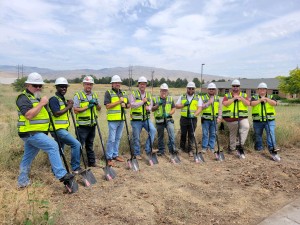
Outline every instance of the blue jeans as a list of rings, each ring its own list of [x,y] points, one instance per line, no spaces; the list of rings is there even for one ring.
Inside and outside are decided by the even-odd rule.
[[[108,159],[112,159],[118,156],[119,154],[119,146],[122,135],[122,133],[124,126],[124,121],[118,121],[110,122],[109,120],[108,125],[109,129],[109,133],[107,142],[106,151],[106,158]]]
[[[60,157],[59,150],[57,142],[43,133],[36,133],[28,137],[22,139],[24,142],[24,154],[22,160],[20,164],[20,173],[18,179],[18,185],[22,187],[22,186],[26,186],[30,183],[29,174],[32,162],[38,153],[40,149],[41,149],[47,153],[51,164],[52,170],[56,178],[59,179],[65,176],[67,172],[63,165]]]
[[[215,121],[213,120],[207,120],[203,119],[201,120],[202,124],[202,149],[207,149],[209,146],[210,150],[213,150],[215,146],[216,135]]]
[[[263,150],[263,142],[262,137],[264,128],[266,131],[267,139],[267,143],[269,151],[274,148],[276,147],[275,128],[276,127],[275,120],[271,120],[273,121],[269,121],[269,127],[268,126],[267,122],[259,122],[253,121],[253,125],[255,133],[255,140],[256,138],[255,146],[256,150]],[[270,132],[271,133],[272,139],[270,136]],[[270,126],[270,131],[269,133],[269,128]],[[274,147],[273,145],[274,143]]]
[[[169,138],[168,145],[169,152],[172,153],[175,151],[175,141],[174,126],[174,122],[170,121],[165,122],[167,123],[156,124],[158,135],[158,148],[160,153],[163,154],[164,154],[165,150],[164,137],[164,129],[166,128],[168,135]]]
[[[80,149],[81,145],[79,141],[70,134],[67,130],[63,129],[59,129],[56,131],[63,149],[64,149],[64,145],[67,145],[71,147],[71,166],[73,171],[74,171],[79,168],[80,168]],[[57,141],[55,137],[54,133],[51,132],[51,134],[55,139]]]
[[[132,131],[133,139],[132,137],[133,143],[134,156],[142,154],[141,153],[140,150],[140,136],[142,128],[143,128],[148,132],[149,132],[148,125],[148,121],[149,123],[150,132],[151,142],[152,147],[153,145],[154,139],[156,132],[156,130],[153,124],[149,118],[148,120],[142,121],[131,121]],[[150,142],[150,138],[148,136],[147,142],[146,140],[145,150],[147,154],[151,152]]]

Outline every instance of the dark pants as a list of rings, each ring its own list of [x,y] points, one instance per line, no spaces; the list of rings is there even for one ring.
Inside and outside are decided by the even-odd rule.
[[[181,137],[180,140],[180,147],[183,151],[188,152],[193,150],[195,146],[194,132],[195,132],[197,125],[197,118],[192,118],[192,119],[184,117],[181,117],[180,120]],[[188,146],[187,150],[185,147],[186,143],[186,137],[188,133]]]
[[[78,129],[80,140],[82,146],[85,146],[88,162],[88,166],[95,164],[95,153],[93,149],[93,145],[95,136],[95,127],[97,126],[79,126]]]

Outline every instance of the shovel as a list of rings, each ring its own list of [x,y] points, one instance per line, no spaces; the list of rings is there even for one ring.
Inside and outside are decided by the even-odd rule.
[[[82,144],[81,146],[80,138],[77,127],[76,128],[76,123],[74,115],[72,109],[70,109],[70,112],[74,126],[75,131],[77,139],[80,143],[80,152],[84,166],[85,170],[80,173],[80,174],[82,177],[82,179],[84,186],[89,187],[92,185],[90,184],[95,184],[97,182],[95,177],[91,170],[86,168],[88,167],[87,166],[84,158]]]
[[[128,168],[133,170],[134,171],[139,171],[139,165],[137,160],[135,156],[134,155],[133,149],[132,148],[130,139],[129,134],[128,126],[126,117],[124,108],[122,106],[121,110],[122,108],[123,119],[124,117],[125,124],[127,135],[128,142],[130,150],[131,158],[127,160],[127,162]]]
[[[98,118],[96,114],[95,116],[95,120],[98,132],[100,139],[100,140],[102,147],[104,156],[106,163],[105,167],[103,168],[105,176],[104,174],[104,176],[107,181],[109,181],[115,178],[116,177],[116,173],[111,166],[108,166],[108,162],[105,149],[103,142],[103,140],[100,129],[99,124],[97,118]],[[91,107],[92,111],[90,112],[93,112],[93,108],[95,107]]]
[[[66,169],[69,174],[70,172],[70,171],[64,154],[61,143],[56,131],[52,116],[50,110],[49,106],[47,106],[47,109],[51,125],[52,125],[55,137],[57,141],[59,147],[59,151],[64,163]],[[77,192],[79,188],[78,185],[78,184],[75,179],[73,179],[70,181],[70,185],[65,185],[66,188],[68,192],[69,193],[71,194]]]
[[[153,152],[151,137],[150,133],[150,129],[149,120],[151,118],[147,118],[148,136],[150,143],[150,151],[151,149],[150,153],[147,154],[148,160],[149,165],[152,166],[155,164],[158,164],[158,161],[156,153]],[[144,104],[143,107],[143,119],[145,118],[144,113]]]
[[[215,128],[216,139],[217,145],[217,151],[214,152],[217,160],[220,161],[226,160],[225,159],[225,157],[223,151],[221,150],[220,149],[219,141],[218,136],[217,125],[216,118],[214,112],[214,104],[211,104],[213,117]]]
[[[193,136],[195,144],[196,152],[194,154],[194,160],[196,163],[205,162],[201,152],[198,152],[198,148],[196,139],[195,134],[195,132],[192,119],[191,117],[190,121],[191,123]]]

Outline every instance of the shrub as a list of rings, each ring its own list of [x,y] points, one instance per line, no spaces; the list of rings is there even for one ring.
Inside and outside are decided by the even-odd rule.
[[[14,83],[11,85],[13,86],[15,91],[20,92],[24,90],[25,86],[25,82],[27,79],[27,77],[24,77],[16,79]]]

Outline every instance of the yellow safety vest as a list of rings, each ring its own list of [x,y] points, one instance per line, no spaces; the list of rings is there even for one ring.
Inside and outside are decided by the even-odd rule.
[[[157,123],[163,123],[164,121],[164,119],[163,114],[165,109],[165,113],[169,114],[172,108],[173,97],[167,96],[166,101],[166,103],[163,110],[163,105],[160,105],[156,111],[155,110],[154,115],[156,122]],[[153,102],[158,104],[159,103],[161,98],[159,97],[155,97],[157,98],[153,98]],[[171,114],[166,120],[168,120],[172,119],[172,118]]]
[[[65,129],[67,130],[70,125],[69,120],[69,109],[67,112],[62,115],[58,117],[55,117],[52,112],[52,117],[54,124],[56,130],[61,129]],[[62,110],[66,107],[64,102],[63,101],[59,96],[55,95],[54,97],[58,99],[60,107],[60,111]],[[51,124],[50,125],[50,131],[53,131],[53,128]]]
[[[131,116],[131,120],[136,121],[144,121],[150,118],[150,113],[147,113],[146,108],[146,107],[142,105],[142,106],[135,108],[131,108],[130,112]],[[137,103],[142,101],[140,92],[138,91],[132,91],[132,93],[135,99],[135,103],[136,101]],[[151,95],[149,92],[146,92],[147,104],[150,105],[152,96]],[[144,108],[144,113],[143,111]],[[143,116],[144,114],[144,118]]]
[[[107,109],[107,120],[110,121],[119,121],[124,120],[124,116],[122,114],[121,105],[119,104],[109,109]],[[111,97],[111,103],[113,103],[119,101],[119,96],[114,92],[116,91],[111,90],[107,90],[109,93]],[[122,91],[122,95],[124,100],[124,103],[128,104],[128,97],[125,91]]]
[[[201,115],[202,118],[208,120],[213,120],[213,114],[212,105],[210,105],[210,106],[202,110]],[[214,97],[214,101],[213,105],[214,109],[214,116],[216,117],[218,116],[219,106],[219,96],[215,95]],[[209,101],[210,97],[208,94],[201,96],[203,103],[207,103]]]
[[[247,118],[248,116],[248,106],[245,106],[242,101],[238,101],[237,103],[234,102],[228,106],[223,105],[222,110],[223,118],[238,118],[237,106],[239,106],[239,117],[242,118]],[[230,92],[229,94],[225,94],[225,95],[228,99],[228,100],[233,98],[233,97]],[[239,95],[245,98],[247,98],[247,94],[240,92],[240,94]]]
[[[190,115],[194,115],[194,114],[196,111],[198,107],[199,96],[198,95],[194,95],[192,101],[191,101],[189,106],[184,106],[181,110],[181,116],[184,117],[188,117],[186,118],[190,117]],[[183,104],[184,105],[187,100],[188,102],[186,94],[183,94],[181,97],[181,104]],[[188,114],[189,111],[189,115]]]
[[[261,103],[260,103],[255,106],[252,107],[252,115],[253,121],[266,121],[266,114],[264,108]],[[267,102],[265,103],[267,115],[268,116],[268,120],[275,120],[275,114],[276,116],[275,107],[271,105]],[[257,100],[261,97],[259,95],[256,95],[252,96],[255,100]],[[273,96],[271,95],[266,96],[271,99],[272,99]]]
[[[49,128],[49,116],[47,111],[45,107],[43,107],[40,111],[33,119],[29,120],[23,115],[21,113],[19,108],[17,106],[18,117],[18,121],[17,125],[19,133],[23,133],[36,131],[47,132]],[[34,108],[35,107],[39,104],[39,99],[38,101],[35,97],[24,90],[17,98],[18,99],[21,95],[25,95],[31,102]]]
[[[93,108],[93,114],[91,109],[88,109],[84,111],[77,114],[76,115],[76,126],[92,126],[96,124],[95,119],[95,114],[98,114],[97,109],[96,111],[94,106]],[[89,101],[86,95],[83,91],[82,91],[75,93],[75,94],[79,100],[80,104],[80,109],[89,105]],[[97,99],[98,99],[98,97],[96,93],[92,93],[92,98]]]

